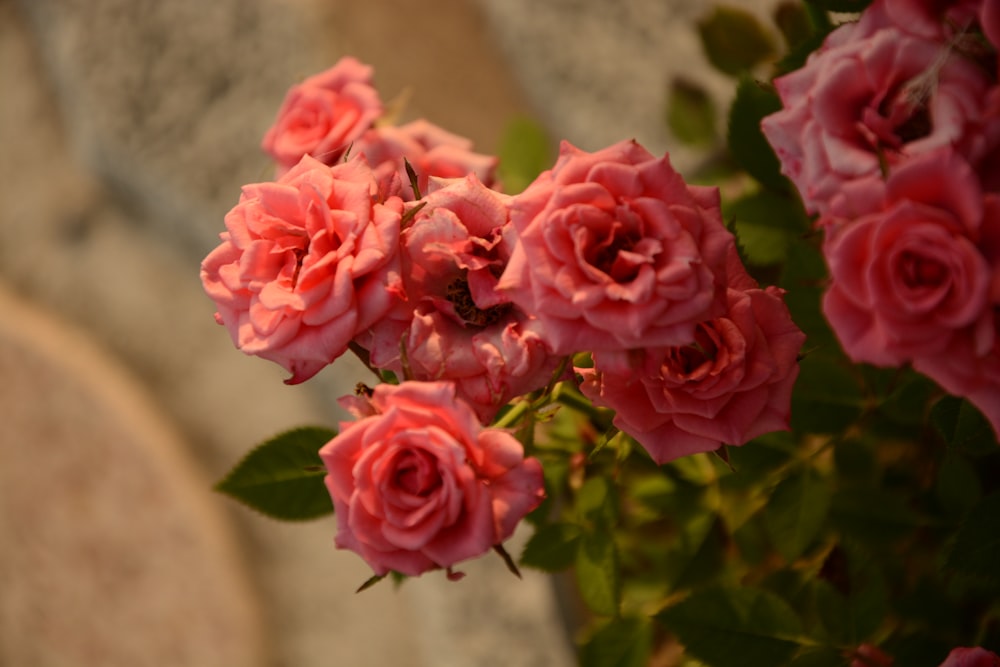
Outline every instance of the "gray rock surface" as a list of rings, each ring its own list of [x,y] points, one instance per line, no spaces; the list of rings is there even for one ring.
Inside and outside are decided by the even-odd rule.
[[[700,0],[619,0],[612,2],[594,2],[590,0],[560,0],[539,3],[532,0],[473,0],[489,18],[492,30],[534,109],[558,139],[565,139],[585,150],[596,150],[613,143],[634,138],[656,155],[670,150],[673,165],[682,171],[693,168],[701,157],[671,137],[664,121],[670,80],[678,74],[704,85],[718,102],[718,127],[724,131],[723,113],[735,89],[732,81],[709,67],[694,27],[717,3]],[[764,19],[777,0],[729,0],[726,4],[753,11]]]

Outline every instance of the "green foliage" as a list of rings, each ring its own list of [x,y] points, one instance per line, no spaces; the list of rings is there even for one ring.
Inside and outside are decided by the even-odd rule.
[[[797,614],[784,600],[767,591],[748,587],[734,588],[711,587],[700,590],[657,615],[657,620],[678,637],[692,655],[714,667],[746,667],[752,665],[780,665],[789,660],[801,644],[802,626]]]
[[[787,181],[780,171],[780,164],[776,155],[760,129],[760,122],[764,117],[781,109],[780,99],[771,86],[763,84],[748,76],[743,76],[740,80],[729,115],[727,140],[730,153],[743,169],[765,186],[782,193],[789,190]]]
[[[704,51],[710,63],[723,73],[736,76],[753,69],[774,56],[776,49],[771,33],[752,13],[737,7],[727,6],[718,6],[711,13],[698,23],[698,29]]]
[[[581,648],[580,659],[581,667],[643,667],[647,665],[652,648],[653,634],[652,624],[649,619],[637,617],[619,617],[611,620],[596,630]]]
[[[723,215],[730,221],[747,262],[757,266],[781,265],[787,258],[796,238],[800,237],[808,230],[808,220],[798,201],[767,190],[750,193],[724,206]]]
[[[222,480],[215,486],[217,490],[272,518],[284,520],[307,520],[333,513],[333,505],[323,481],[326,472],[317,450],[336,435],[332,430],[315,427],[305,427],[282,433],[255,448]]]
[[[506,192],[513,194],[521,192],[543,171],[551,167],[551,151],[549,138],[541,125],[530,118],[518,117],[509,122],[501,139],[497,154],[499,158],[498,174]]]
[[[598,614],[609,616],[618,615],[621,598],[621,577],[618,552],[612,535],[604,531],[594,531],[583,535],[579,542],[575,563],[576,579],[580,595],[589,609]]]
[[[983,498],[969,514],[957,534],[947,560],[947,567],[963,575],[994,585],[1000,583],[1000,570],[996,567],[1000,560],[1000,492],[995,492]]]
[[[582,532],[579,526],[569,523],[548,523],[539,527],[526,544],[520,561],[522,565],[550,572],[557,572],[567,569],[574,563],[578,549]]]
[[[972,455],[990,454],[996,450],[996,441],[991,426],[979,410],[966,400],[951,396],[944,396],[931,409],[931,419],[935,427],[950,447]]]
[[[808,468],[785,477],[774,489],[764,512],[764,523],[776,549],[787,561],[793,561],[802,555],[819,536],[824,527],[827,514],[831,503],[832,493],[828,481],[812,469]]]
[[[715,105],[710,95],[701,85],[682,77],[676,77],[671,81],[666,116],[668,126],[676,138],[685,143],[694,146],[708,147],[713,145],[717,138]]]

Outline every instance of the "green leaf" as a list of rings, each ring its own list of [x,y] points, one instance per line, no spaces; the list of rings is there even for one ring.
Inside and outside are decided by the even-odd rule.
[[[590,610],[597,614],[608,616],[618,616],[621,597],[621,578],[618,553],[611,534],[603,531],[585,534],[580,541],[577,552],[575,569],[578,588],[581,598]]]
[[[558,572],[569,568],[574,563],[581,534],[581,528],[575,524],[563,523],[553,523],[540,526],[527,542],[523,551],[520,561],[522,565],[549,572]]]
[[[978,409],[968,401],[954,396],[944,396],[931,409],[931,421],[949,446],[975,456],[997,452],[997,441],[989,423]]]
[[[899,496],[881,488],[851,485],[837,490],[831,504],[830,516],[833,523],[844,534],[867,544],[879,546],[895,541],[908,534],[920,525],[920,518],[904,502]]]
[[[812,33],[812,28],[807,11],[800,2],[785,0],[774,9],[773,18],[781,33],[788,47],[792,48],[806,40]]]
[[[333,430],[316,427],[305,427],[286,432],[269,440],[252,450],[215,488],[256,510],[275,519],[292,521],[312,519],[331,513],[333,505],[323,480],[326,471],[317,451],[337,434]]]
[[[727,220],[731,220],[739,243],[748,261],[760,267],[781,263],[787,258],[790,246],[795,237],[803,233],[808,227],[808,220],[799,200],[762,190],[743,197],[728,205],[724,205],[723,212]]]
[[[664,610],[657,617],[685,646],[690,654],[713,667],[748,667],[781,665],[790,659],[800,645],[798,638],[802,631],[801,622],[793,609],[781,598],[767,591],[747,587],[739,588],[712,587],[700,590],[677,604]]]
[[[542,126],[532,119],[525,117],[516,117],[509,122],[500,141],[498,172],[506,193],[515,194],[521,192],[542,172],[551,167],[551,155],[550,142]]]
[[[770,33],[754,14],[737,7],[720,6],[698,23],[699,33],[705,53],[710,63],[723,73],[736,76],[750,70],[774,56],[776,47]]]
[[[945,456],[938,471],[935,489],[936,495],[946,510],[956,514],[964,514],[973,508],[982,496],[982,485],[976,470],[967,459],[957,452],[949,451]]]
[[[838,358],[822,354],[808,354],[800,363],[800,373],[797,379],[792,399],[792,413],[791,420],[793,429],[816,433],[836,433],[847,429],[862,414],[863,396],[857,380]]]
[[[712,146],[717,139],[715,106],[712,99],[704,87],[683,77],[675,77],[671,83],[666,116],[669,129],[681,142],[694,146]]]
[[[821,309],[821,300],[827,277],[826,263],[818,244],[808,237],[793,238],[783,269],[779,285],[786,290],[785,300],[794,321],[807,336],[807,341],[805,347],[807,351],[820,347],[831,354],[836,354],[840,347]]]
[[[579,490],[576,500],[576,511],[582,520],[592,522],[599,527],[607,527],[616,523],[618,516],[618,508],[616,491],[610,479],[604,476],[595,476],[587,479]]]
[[[780,163],[774,151],[762,133],[760,123],[764,117],[780,110],[782,106],[780,99],[773,88],[745,76],[740,81],[729,114],[727,139],[729,150],[735,160],[752,176],[768,188],[781,192],[790,192],[789,183],[780,170]]]
[[[774,490],[763,515],[765,525],[775,547],[789,563],[803,554],[818,536],[824,525],[831,502],[832,492],[828,481],[810,468],[791,475],[782,480]]]
[[[1000,492],[995,492],[982,499],[966,518],[958,532],[947,560],[947,567],[962,574],[992,582],[996,582],[1000,576],[997,566],[1000,561]]]
[[[580,667],[644,667],[648,664],[652,648],[653,635],[651,622],[645,618],[622,617],[613,619],[596,630],[581,648],[580,655]]]

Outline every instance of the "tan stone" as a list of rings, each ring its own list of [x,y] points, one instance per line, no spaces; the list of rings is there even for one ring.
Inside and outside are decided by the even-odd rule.
[[[234,543],[232,530],[209,497],[208,483],[187,458],[180,438],[136,382],[87,340],[4,293],[0,294],[0,519],[0,664],[62,667],[263,665],[265,656],[259,606]]]

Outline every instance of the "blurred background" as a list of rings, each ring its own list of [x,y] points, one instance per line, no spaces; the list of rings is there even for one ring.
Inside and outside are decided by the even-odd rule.
[[[357,556],[333,549],[334,519],[291,526],[253,515],[210,488],[253,444],[302,423],[335,426],[341,416],[334,401],[367,375],[347,358],[297,388],[285,386],[282,368],[235,351],[200,287],[198,264],[214,245],[242,184],[269,179],[272,168],[257,147],[288,86],[349,54],[373,65],[383,100],[410,91],[402,121],[422,117],[474,140],[478,152],[495,153],[511,120],[526,116],[539,121],[550,135],[591,151],[633,137],[656,154],[668,150],[682,172],[699,158],[670,138],[663,118],[669,82],[680,73],[701,83],[724,102],[732,86],[705,63],[693,25],[710,7],[701,0],[437,0],[433,3],[335,0],[0,0],[0,666],[343,665],[568,665],[572,649],[549,578],[531,571],[514,581],[498,558],[482,558],[463,568],[470,576],[457,585],[435,575],[353,594],[371,572]],[[771,4],[762,0],[731,0],[731,4],[762,11]]]

